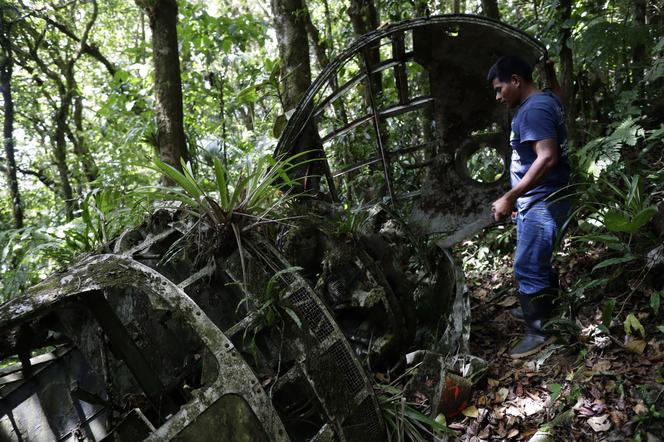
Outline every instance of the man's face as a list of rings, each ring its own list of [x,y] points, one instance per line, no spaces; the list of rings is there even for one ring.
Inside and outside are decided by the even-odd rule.
[[[507,105],[508,108],[513,108],[519,105],[521,100],[519,87],[520,83],[519,78],[513,75],[509,82],[504,82],[498,79],[497,77],[492,80],[492,85],[496,95],[496,100]]]

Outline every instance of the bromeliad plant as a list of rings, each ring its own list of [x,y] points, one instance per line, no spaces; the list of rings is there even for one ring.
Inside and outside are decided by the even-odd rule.
[[[243,256],[242,238],[245,233],[261,225],[273,223],[282,223],[293,218],[284,216],[284,209],[296,198],[301,197],[304,193],[293,190],[301,187],[298,179],[292,179],[289,175],[299,168],[318,159],[307,158],[311,151],[305,151],[284,159],[275,159],[270,155],[262,156],[250,170],[242,170],[236,177],[232,178],[223,163],[217,158],[213,159],[214,183],[210,184],[207,180],[196,178],[190,164],[182,162],[182,172],[158,159],[153,160],[153,168],[173,181],[179,187],[161,187],[164,197],[181,202],[189,213],[224,237],[230,235],[235,237],[240,255],[243,275],[246,284],[246,272]]]
[[[284,160],[275,160],[270,154],[259,159],[252,170],[243,170],[235,180],[230,179],[227,169],[217,157],[213,162],[215,181],[213,188],[206,188],[205,181],[196,178],[189,163],[182,162],[183,173],[158,159],[154,159],[154,168],[176,183],[179,187],[162,187],[168,197],[184,203],[190,212],[215,229],[230,227],[247,230],[263,223],[280,221],[274,215],[293,199],[301,195],[291,192],[298,185],[297,181],[290,178],[288,173],[313,159],[300,160],[309,152],[302,152]]]

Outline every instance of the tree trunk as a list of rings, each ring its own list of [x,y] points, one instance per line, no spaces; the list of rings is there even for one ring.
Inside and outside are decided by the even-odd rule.
[[[428,1],[418,0],[414,1],[414,8],[416,16],[421,17],[427,17],[431,15],[430,9],[429,6]]]
[[[322,71],[330,62],[328,55],[327,56],[328,40],[321,40],[320,34],[313,22],[306,4],[304,4],[303,14],[303,18],[305,22],[305,26],[309,39],[310,44],[314,48],[314,52],[316,56],[316,60],[320,70]]]
[[[54,156],[60,180],[62,196],[65,204],[65,216],[68,221],[74,219],[74,201],[73,192],[69,177],[69,171],[67,166],[66,143],[65,135],[66,135],[68,113],[72,98],[70,92],[65,92],[61,99],[60,106],[55,116],[56,129],[55,138]]]
[[[311,82],[310,62],[308,40],[304,15],[305,6],[303,0],[271,0],[271,4],[276,32],[281,63],[281,77],[283,82],[281,96],[284,112],[294,109]]]
[[[311,83],[311,77],[309,51],[306,21],[308,14],[303,0],[271,0],[271,4],[276,32],[281,64],[282,91],[280,95],[284,114],[295,108]],[[314,161],[298,169],[295,173],[301,180],[301,189],[317,192],[320,187],[320,177],[325,176],[333,196],[336,200],[336,194],[329,169],[314,122],[310,121],[292,145],[288,147],[287,155],[291,155],[308,150],[313,151],[306,155],[307,159],[321,158],[321,161]]]
[[[632,49],[632,67],[633,65],[632,73],[633,81],[636,83],[640,82],[643,78],[644,72],[647,62],[647,53],[645,44],[642,42],[637,42]],[[646,22],[646,14],[647,4],[646,0],[634,0],[633,3],[634,21],[638,30],[645,30]]]
[[[500,19],[499,11],[498,7],[497,0],[481,0],[483,15],[498,20]]]
[[[178,9],[176,0],[136,0],[137,5],[142,8],[148,16],[152,35],[152,43],[153,63],[155,71],[155,88],[157,107],[157,142],[161,160],[182,171],[181,160],[190,161],[185,139],[183,120],[182,90],[176,25]],[[167,184],[172,184],[167,180],[163,180]]]
[[[373,30],[377,29],[379,22],[379,16],[373,0],[351,0],[348,12],[354,32],[358,36],[363,35]],[[380,73],[371,76],[370,84],[365,95],[365,101],[369,107],[371,100],[369,93],[373,93],[375,98],[382,94],[382,81]],[[364,55],[369,69],[380,63],[380,56],[379,47],[366,50]]]
[[[559,54],[560,60],[560,83],[564,99],[563,102],[566,114],[566,122],[569,142],[574,143],[577,139],[577,132],[575,124],[576,117],[575,100],[574,101],[575,94],[573,76],[573,56],[572,51],[569,46],[571,43],[571,27],[561,28],[559,34],[559,40],[561,45]],[[571,0],[561,0],[558,6],[558,10],[561,24],[571,17],[572,9],[572,4]]]
[[[90,152],[86,144],[84,131],[82,114],[83,106],[81,96],[76,96],[74,103],[74,116],[75,132],[71,140],[74,146],[74,151],[78,158],[83,168],[87,181],[92,182],[96,180],[98,176],[98,169]]]
[[[10,29],[1,17],[0,21],[4,28],[0,36],[0,42],[3,50],[2,57],[2,63],[0,66],[0,87],[2,92],[4,107],[4,115],[3,130],[6,166],[6,175],[12,206],[14,225],[17,229],[23,227],[23,212],[17,178],[17,168],[15,160],[13,140],[14,106],[11,91],[11,81],[13,64],[9,33]]]
[[[308,9],[305,3],[303,17],[305,21],[305,25],[309,38],[310,44],[313,46],[317,62],[320,70],[323,71],[330,62],[328,54],[330,38],[329,37],[324,40],[320,39],[320,34],[318,30],[311,19]],[[336,100],[333,105],[336,113],[344,124],[348,124],[348,118],[341,100]],[[330,78],[329,84],[332,90],[336,90],[338,87],[338,80],[336,74]]]

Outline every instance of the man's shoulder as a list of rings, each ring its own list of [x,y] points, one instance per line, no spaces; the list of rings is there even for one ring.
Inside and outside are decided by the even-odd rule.
[[[549,91],[541,91],[532,96],[530,101],[530,105],[534,107],[548,107],[557,108],[562,106],[562,102],[560,100],[553,92]]]
[[[529,100],[524,104],[530,107],[540,108],[543,107],[549,107],[556,108],[562,106],[560,99],[556,95],[549,91],[541,91],[531,96]]]
[[[557,120],[563,112],[562,104],[559,99],[551,93],[545,91],[532,95],[522,106],[519,110],[519,117],[518,121],[523,122],[531,121],[550,120],[548,119]]]

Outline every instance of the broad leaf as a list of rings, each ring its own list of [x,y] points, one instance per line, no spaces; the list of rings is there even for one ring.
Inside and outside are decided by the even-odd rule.
[[[603,261],[596,265],[592,270],[593,272],[596,270],[614,265],[628,262],[632,261],[636,259],[636,257],[632,255],[622,256],[624,257],[615,258],[611,258]]]
[[[658,291],[651,293],[650,301],[650,305],[656,315],[657,314],[659,310],[661,302],[661,298],[664,296],[664,291],[662,291],[656,292]]]
[[[633,313],[630,313],[627,317],[624,322],[624,329],[626,334],[630,335],[634,332],[638,331],[642,337],[645,337],[645,330],[643,326]]]
[[[607,229],[613,232],[631,232],[631,226],[630,219],[620,211],[614,209],[610,209],[604,216],[604,224]]]
[[[608,299],[604,304],[602,312],[602,324],[607,330],[610,326],[613,316],[613,312],[615,307],[616,301],[615,299]]]

